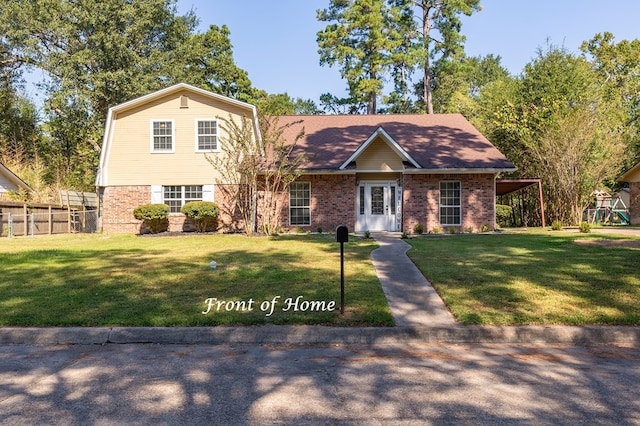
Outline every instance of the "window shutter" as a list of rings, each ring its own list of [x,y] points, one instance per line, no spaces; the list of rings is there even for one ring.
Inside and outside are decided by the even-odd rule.
[[[151,185],[151,203],[154,204],[162,204],[163,202],[162,198],[163,193],[161,185]]]
[[[209,201],[213,202],[214,200],[214,185],[203,185],[202,188],[202,195],[203,201]]]

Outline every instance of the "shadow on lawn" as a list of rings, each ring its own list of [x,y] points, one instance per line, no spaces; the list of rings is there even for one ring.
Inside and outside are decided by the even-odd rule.
[[[475,235],[419,239],[412,241],[413,248],[408,254],[435,286],[460,321],[467,323],[505,323],[522,324],[526,323],[605,324],[639,324],[640,316],[637,307],[640,302],[640,281],[636,266],[640,261],[640,253],[630,248],[608,248],[573,244],[577,236],[527,235]]]
[[[283,311],[286,298],[305,300],[336,301],[339,308],[339,262],[319,263],[298,254],[276,248],[266,251],[253,252],[249,249],[221,248],[192,255],[161,249],[129,249],[95,248],[84,250],[28,250],[13,254],[0,254],[0,265],[3,271],[0,286],[0,325],[76,325],[185,326],[235,324],[291,323],[332,324],[389,324],[392,320],[382,293],[377,302],[367,307],[367,288],[372,285],[371,277],[348,276],[357,292],[366,296],[352,296],[349,316],[343,319],[337,311],[294,311],[300,304]],[[205,315],[208,297],[223,301],[245,301],[230,310],[218,309]],[[272,315],[260,308],[262,302],[272,300],[278,296]],[[214,259],[219,265],[217,271],[210,270],[208,263]]]

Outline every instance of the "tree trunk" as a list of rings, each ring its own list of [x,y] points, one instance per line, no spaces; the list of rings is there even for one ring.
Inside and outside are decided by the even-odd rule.
[[[370,92],[368,97],[367,108],[367,114],[376,114],[377,112],[377,97],[375,92]]]
[[[424,88],[424,100],[426,107],[427,114],[433,114],[433,110],[431,86],[429,51],[429,45],[430,23],[429,14],[431,9],[424,1],[422,5],[423,15],[423,46],[425,50],[424,71],[424,76],[423,80]]]

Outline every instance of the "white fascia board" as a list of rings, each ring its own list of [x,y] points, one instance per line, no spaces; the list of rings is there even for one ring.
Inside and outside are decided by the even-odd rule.
[[[512,172],[517,170],[517,168],[442,168],[440,169],[414,169],[404,170],[405,174],[463,174],[486,173],[501,173]]]
[[[113,108],[109,108],[106,122],[105,123],[105,128],[101,150],[97,175],[95,185],[98,187],[103,187],[107,186],[107,170],[106,166],[108,162],[111,144],[113,129],[113,116],[114,118]]]
[[[343,170],[363,152],[378,136],[382,136],[395,153],[404,161],[408,161],[418,169],[422,167],[386,132],[383,127],[379,127],[343,164],[338,168]]]

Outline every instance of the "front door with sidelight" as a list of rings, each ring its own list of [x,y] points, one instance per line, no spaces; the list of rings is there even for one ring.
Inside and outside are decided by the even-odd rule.
[[[401,192],[397,186],[396,182],[379,182],[362,182],[358,188],[358,193],[356,231],[397,231],[399,228],[399,219],[401,215]]]

